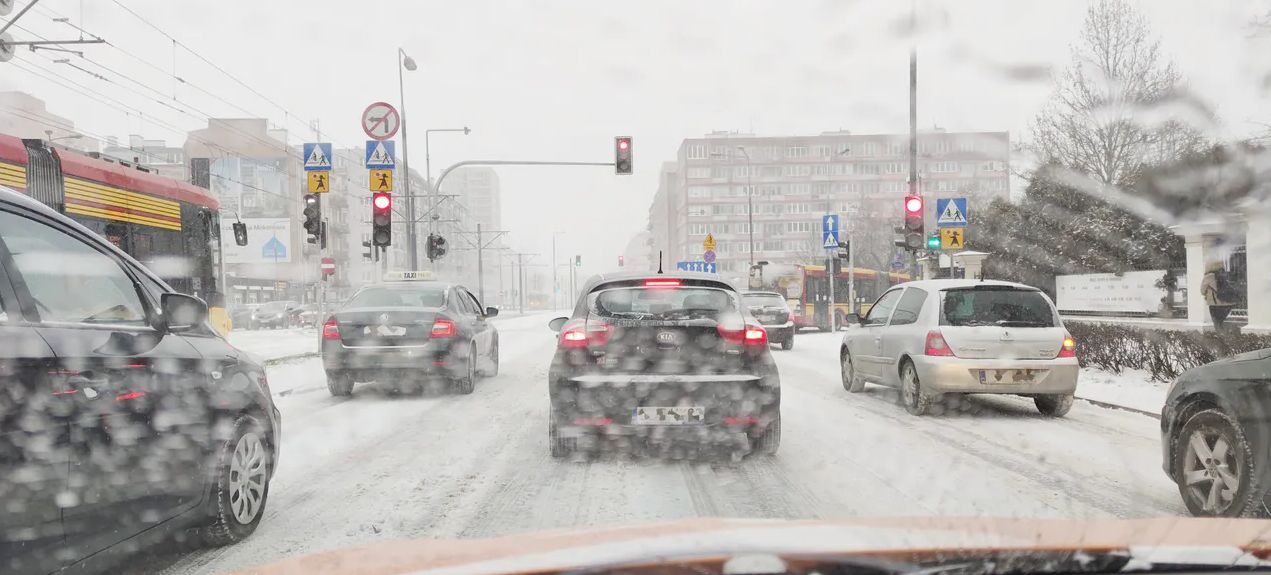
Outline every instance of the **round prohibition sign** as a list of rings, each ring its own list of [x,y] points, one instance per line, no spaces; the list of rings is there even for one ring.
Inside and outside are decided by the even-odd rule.
[[[393,106],[385,102],[375,102],[366,108],[362,115],[361,121],[364,131],[370,138],[382,141],[392,138],[400,128],[401,122],[399,114]]]

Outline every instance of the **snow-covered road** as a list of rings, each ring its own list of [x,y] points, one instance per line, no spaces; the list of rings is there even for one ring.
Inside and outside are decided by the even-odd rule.
[[[917,418],[896,405],[894,390],[871,386],[862,394],[848,394],[839,383],[835,334],[802,333],[793,351],[774,350],[782,375],[783,440],[779,454],[733,462],[680,463],[640,460],[556,461],[548,454],[546,372],[555,341],[542,316],[500,318],[502,371],[496,378],[480,380],[473,395],[392,396],[361,385],[350,399],[330,397],[318,358],[274,365],[269,374],[284,421],[282,457],[260,529],[247,541],[229,548],[168,553],[136,567],[147,572],[165,568],[168,573],[218,573],[327,549],[394,538],[477,537],[562,527],[600,525],[697,516],[806,518],[849,516],[1149,517],[1184,513],[1177,491],[1161,472],[1158,422],[1150,417],[1078,402],[1066,419],[1045,419],[1023,398],[971,397],[955,413]]]

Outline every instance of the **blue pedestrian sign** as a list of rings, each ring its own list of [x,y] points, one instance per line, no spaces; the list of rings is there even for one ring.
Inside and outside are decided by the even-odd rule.
[[[937,199],[937,219],[936,221],[937,227],[966,227],[968,218],[967,198],[953,198]]]
[[[906,265],[900,252],[896,252],[890,266],[894,269],[902,269],[906,267]]]
[[[395,141],[391,140],[385,140],[381,141],[373,140],[366,141],[365,166],[368,169],[391,169],[395,168]]]
[[[265,242],[262,247],[262,258],[268,260],[278,260],[287,258],[287,249],[284,243],[274,236],[271,239]]]
[[[682,271],[713,273],[717,273],[717,264],[713,262],[697,261],[680,261],[676,263],[677,270]]]
[[[821,235],[823,239],[822,244],[825,249],[838,249],[839,239],[839,216],[836,214],[827,214],[821,217],[822,225]]]
[[[328,143],[305,143],[303,146],[304,171],[310,171],[331,170],[332,144]]]

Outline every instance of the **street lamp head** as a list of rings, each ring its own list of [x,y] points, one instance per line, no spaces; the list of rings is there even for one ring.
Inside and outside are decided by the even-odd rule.
[[[463,129],[463,132],[465,136],[470,134],[471,131],[469,127],[465,126]]]
[[[405,56],[403,61],[403,65],[407,71],[415,71],[417,68],[416,62],[410,56]]]

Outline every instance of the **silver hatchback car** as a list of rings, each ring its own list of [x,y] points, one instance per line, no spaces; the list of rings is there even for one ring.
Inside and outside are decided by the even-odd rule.
[[[929,280],[909,282],[888,290],[874,304],[864,318],[849,316],[853,323],[845,333],[840,352],[843,385],[849,392],[861,392],[866,382],[901,388],[901,401],[910,414],[922,415],[941,395],[955,393],[1017,394],[1032,397],[1040,413],[1062,417],[1071,407],[1079,373],[1074,341],[1065,329],[1052,301],[1037,288],[1009,282],[972,280]]]

